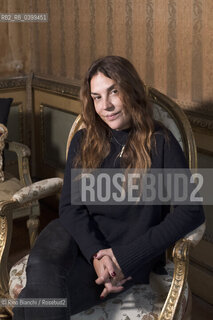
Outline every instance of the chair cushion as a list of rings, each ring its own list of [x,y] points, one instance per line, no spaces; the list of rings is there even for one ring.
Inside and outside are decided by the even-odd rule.
[[[166,299],[172,280],[174,269],[174,264],[171,262],[167,264],[166,269],[169,275],[158,275],[151,272],[150,279],[150,285],[135,285],[131,288],[118,296],[71,317],[72,320],[128,320],[132,319],[149,320],[157,320]],[[11,269],[10,274],[9,291],[11,298],[16,299],[26,284],[26,267],[28,259],[28,255],[17,262]],[[188,298],[188,284],[184,289],[183,295],[178,310],[176,317],[176,320],[181,320],[186,309]]]
[[[13,99],[11,98],[0,98],[0,123],[3,123],[6,127],[8,118],[11,102],[12,104]]]
[[[15,192],[16,192],[21,189],[22,186],[19,180],[16,178],[12,176],[8,173],[5,173],[4,181],[1,183],[0,184],[0,201],[10,200]]]

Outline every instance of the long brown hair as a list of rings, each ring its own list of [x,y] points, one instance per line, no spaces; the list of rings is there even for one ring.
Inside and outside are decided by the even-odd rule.
[[[151,148],[151,139],[154,128],[154,123],[152,109],[147,100],[145,87],[133,65],[125,58],[117,56],[106,56],[95,61],[88,70],[85,77],[81,90],[81,98],[83,105],[83,109],[82,113],[84,124],[86,128],[81,147],[81,152],[75,157],[75,166],[85,168],[99,168],[104,158],[110,153],[110,146],[111,132],[108,126],[99,116],[95,110],[92,98],[91,99],[90,83],[93,76],[100,72],[117,83],[118,87],[124,106],[131,116],[131,128],[122,158],[122,166],[126,168],[141,168],[146,169],[150,168],[151,164],[150,152]]]

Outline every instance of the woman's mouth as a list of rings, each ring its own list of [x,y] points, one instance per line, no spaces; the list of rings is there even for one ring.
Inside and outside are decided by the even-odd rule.
[[[105,117],[109,120],[113,120],[117,118],[119,116],[120,112],[119,110],[119,112],[109,115],[108,115]]]

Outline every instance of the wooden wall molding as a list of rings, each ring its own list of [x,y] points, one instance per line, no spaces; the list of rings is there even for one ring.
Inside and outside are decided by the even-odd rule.
[[[80,86],[80,82],[76,81],[70,82],[59,79],[54,78],[54,79],[34,75],[32,82],[32,87],[38,89],[49,91],[53,93],[55,93],[66,96],[69,96],[73,98],[79,99]]]
[[[202,112],[192,111],[188,111],[184,110],[192,126],[203,128],[210,130],[213,130],[213,116],[209,115],[206,114]]]
[[[187,101],[183,101],[176,99],[174,99],[177,104],[183,109],[187,116],[192,126],[203,128],[210,130],[213,130],[213,100],[202,103],[191,102]]]
[[[81,82],[76,80],[74,81],[68,81],[60,78],[56,78],[46,77],[34,74],[32,77],[32,89],[38,89],[47,91],[72,98],[79,99],[79,95]],[[205,102],[204,104],[174,99],[175,102],[183,109],[187,116],[190,122],[193,127],[198,127],[204,129],[213,130],[213,101]],[[29,76],[25,75],[26,76],[22,76],[4,79],[0,79],[0,90],[11,89],[22,88],[26,87]]]
[[[26,87],[27,79],[29,77],[25,76],[20,76],[18,77],[6,78],[0,78],[0,89],[9,89],[22,88]]]

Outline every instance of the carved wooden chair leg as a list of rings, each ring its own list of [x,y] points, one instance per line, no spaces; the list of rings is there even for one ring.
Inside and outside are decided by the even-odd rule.
[[[34,244],[38,234],[39,220],[40,219],[36,216],[34,216],[30,217],[27,221],[27,226],[29,234],[30,242],[30,247],[32,248]]]
[[[40,212],[40,206],[38,201],[34,201],[32,202],[31,211],[31,215],[30,213],[29,218],[27,221],[27,226],[29,234],[30,244],[30,248],[32,248],[36,239],[38,235],[39,220]]]
[[[10,319],[11,315],[7,308],[8,304],[7,300],[3,300],[8,298],[9,297],[8,290],[8,272],[7,265],[10,246],[11,242],[12,234],[12,217],[11,210],[13,206],[13,204],[9,204],[6,202],[0,203],[0,207],[2,214],[0,217],[0,297],[1,301],[0,306],[0,319]],[[5,301],[5,305],[4,307],[4,303]]]

